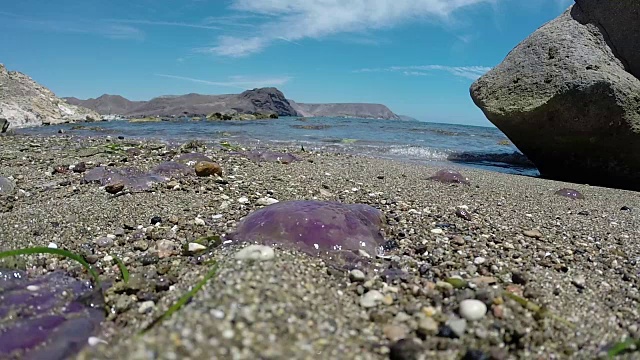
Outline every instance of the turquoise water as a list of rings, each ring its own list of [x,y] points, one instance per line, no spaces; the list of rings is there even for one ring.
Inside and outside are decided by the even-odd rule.
[[[416,162],[445,162],[454,161],[459,164],[503,172],[534,176],[539,174],[533,165],[521,163],[522,156],[512,144],[499,144],[508,139],[497,128],[409,121],[347,118],[305,118],[285,117],[273,120],[237,121],[193,121],[188,118],[170,121],[137,123],[117,121],[62,125],[23,129],[18,132],[32,134],[57,134],[59,129],[64,129],[66,133],[82,136],[123,136],[127,138],[149,138],[173,142],[182,142],[194,139],[215,142],[227,141],[251,146],[272,145],[303,146],[307,149],[363,154],[370,156]],[[91,128],[87,130],[72,129],[79,125]],[[515,153],[520,156],[505,158],[506,155]]]

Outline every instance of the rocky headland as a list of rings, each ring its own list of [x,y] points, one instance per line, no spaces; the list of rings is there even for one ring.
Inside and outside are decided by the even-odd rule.
[[[100,115],[96,112],[80,106],[70,104],[55,95],[52,91],[41,85],[25,74],[15,71],[8,71],[4,65],[0,63],[0,128],[16,128],[30,126],[36,126],[44,124],[55,124],[80,121],[92,121],[100,119]]]
[[[640,35],[630,29],[640,29],[640,2],[629,0],[612,1],[576,0],[575,4],[560,16],[544,25],[515,47],[500,64],[476,81],[470,88],[471,97],[487,116],[536,166],[544,177],[560,180],[640,190],[640,55]]]
[[[128,117],[151,117],[155,116],[166,117],[186,116],[211,117],[216,113],[239,119],[248,118],[244,115],[274,114],[278,116],[323,117],[352,117],[397,120],[401,118],[382,104],[350,103],[322,104],[297,103],[286,98],[284,94],[276,88],[270,87],[248,90],[238,94],[211,95],[195,94],[161,96],[147,101],[131,101],[119,95],[103,95],[95,99],[82,100],[75,98],[65,98],[69,103],[74,104],[92,109],[103,115],[116,114]]]

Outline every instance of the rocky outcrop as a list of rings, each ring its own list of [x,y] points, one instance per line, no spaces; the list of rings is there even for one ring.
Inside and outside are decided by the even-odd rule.
[[[301,116],[310,117],[344,117],[367,118],[383,119],[396,120],[400,120],[400,117],[394,113],[387,107],[381,104],[357,103],[330,103],[326,104],[298,103],[292,102],[292,105]]]
[[[148,101],[130,101],[123,97],[116,95],[103,95],[96,99],[81,100],[76,98],[65,98],[70,103],[92,109],[103,115],[116,114],[132,117],[160,116],[162,117],[192,115],[205,116],[217,113],[237,118],[241,115],[258,114],[274,114],[280,116],[302,116],[349,117],[372,118],[397,120],[401,118],[382,104],[350,103],[326,104],[308,104],[298,103],[287,99],[281,91],[276,88],[270,87],[244,91],[240,94],[206,95],[192,93],[178,96],[172,95],[161,96]]]
[[[602,1],[592,0],[576,0],[577,3],[557,18],[544,25],[514,48],[499,65],[473,83],[470,89],[471,97],[484,113],[537,167],[544,177],[567,181],[640,190],[640,81],[637,74],[640,69],[639,35],[629,29],[640,29],[640,3],[635,0]]]
[[[59,98],[51,91],[24,74],[16,71],[8,71],[4,65],[0,64],[0,119],[6,119],[12,128],[81,121],[92,121],[97,120],[101,117],[94,111],[70,104]]]

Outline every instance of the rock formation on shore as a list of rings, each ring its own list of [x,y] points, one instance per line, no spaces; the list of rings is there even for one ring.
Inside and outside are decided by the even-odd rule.
[[[92,110],[70,104],[56,96],[52,91],[41,85],[25,74],[14,71],[8,71],[4,65],[0,63],[0,118],[9,122],[11,128],[80,121],[90,121],[100,119],[100,115]]]
[[[70,103],[86,107],[94,110],[104,115],[111,114],[117,114],[131,117],[150,116],[172,116],[193,115],[204,116],[215,113],[235,115],[236,114],[275,114],[279,116],[298,116],[355,117],[399,120],[401,118],[385,106],[380,104],[350,103],[326,104],[304,104],[288,100],[280,90],[271,87],[248,90],[238,94],[213,95],[191,94],[177,96],[171,95],[157,97],[148,101],[131,101],[121,96],[115,95],[103,95],[95,99],[82,100],[75,98],[65,98]]]
[[[603,1],[592,0],[577,0],[575,4],[560,16],[544,25],[514,48],[499,65],[477,80],[469,89],[473,100],[483,111],[489,120],[508,136],[513,143],[536,165],[544,177],[567,181],[640,190],[640,52],[640,34],[629,29],[640,29],[640,2],[633,0]]]

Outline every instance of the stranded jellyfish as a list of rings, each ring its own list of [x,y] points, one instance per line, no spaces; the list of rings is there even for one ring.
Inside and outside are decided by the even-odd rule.
[[[151,172],[154,174],[166,176],[170,177],[173,176],[182,176],[195,175],[194,168],[178,162],[168,161],[170,162],[164,162],[155,167]]]
[[[255,162],[276,162],[284,164],[288,164],[300,160],[299,158],[292,154],[276,152],[255,150],[254,151],[238,153],[238,152],[232,154],[242,155]]]
[[[41,359],[65,359],[71,357],[86,345],[90,336],[95,336],[101,323],[105,319],[104,302],[101,290],[92,286],[90,282],[72,278],[60,272],[54,272],[31,279],[23,271],[0,269],[0,358]]]
[[[117,168],[97,167],[85,173],[83,180],[86,183],[91,183],[95,182],[100,183],[101,186],[105,186],[110,184],[123,183],[125,187],[131,191],[145,191],[151,189],[154,184],[164,182],[168,180],[168,178],[162,175],[150,173],[146,173],[139,169],[130,167],[122,168]]]
[[[298,200],[300,201],[285,201],[273,204],[253,212],[240,221],[234,233],[228,235],[231,240],[239,242],[243,241],[258,243],[266,245],[283,244],[292,245],[308,253],[316,255],[323,253],[343,252],[355,255],[364,252],[371,256],[381,253],[384,240],[381,230],[384,223],[384,215],[378,210],[370,206],[362,204],[345,204],[333,202]]]
[[[196,163],[201,162],[213,162],[213,160],[205,155],[200,153],[185,153],[175,157],[174,160],[176,162],[190,166],[194,166]]]
[[[555,194],[561,196],[570,198],[575,199],[584,199],[584,196],[578,191],[574,189],[564,188],[555,192]]]
[[[470,184],[469,180],[458,172],[454,170],[450,169],[441,169],[434,175],[428,178],[428,179],[445,183],[449,184],[454,183],[459,183],[467,185],[471,185]]]

